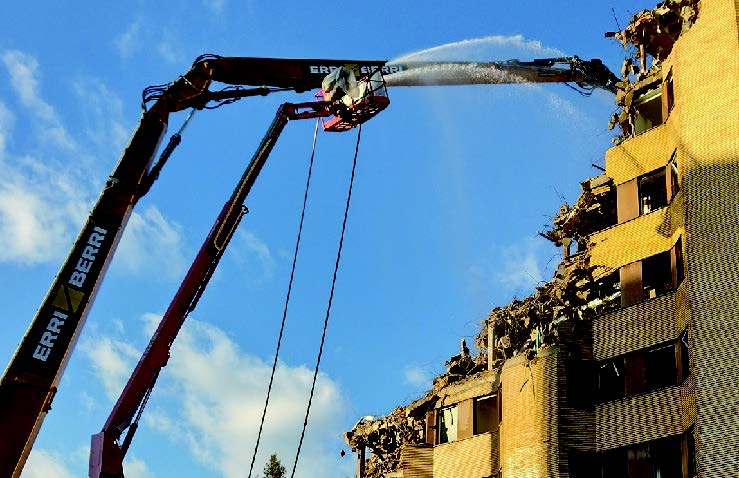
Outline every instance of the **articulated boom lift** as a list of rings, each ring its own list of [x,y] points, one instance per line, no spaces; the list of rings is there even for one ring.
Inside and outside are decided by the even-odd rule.
[[[123,476],[120,463],[136,428],[136,415],[147,398],[160,369],[166,364],[171,344],[188,312],[195,306],[243,214],[243,202],[277,138],[289,119],[323,117],[326,131],[344,131],[368,120],[389,105],[382,75],[390,86],[404,86],[552,82],[574,83],[587,92],[596,86],[614,92],[617,79],[599,60],[584,61],[576,57],[539,60],[480,63],[456,62],[413,62],[389,64],[384,61],[224,57],[205,55],[197,59],[190,70],[171,84],[145,88],[143,96],[144,113],[118,163],[115,167],[71,250],[38,310],[0,382],[0,478],[19,476],[45,416],[49,411],[63,371],[129,216],[138,200],[147,193],[180,138],[179,133],[173,135],[155,165],[153,160],[166,130],[170,114],[181,110],[212,108],[246,97],[285,91],[303,92],[324,87],[316,102],[283,105],[258,150],[207,238],[102,432],[94,437],[91,465],[97,476]],[[229,86],[217,91],[208,89],[215,81]],[[128,432],[120,446],[118,440],[127,428]]]

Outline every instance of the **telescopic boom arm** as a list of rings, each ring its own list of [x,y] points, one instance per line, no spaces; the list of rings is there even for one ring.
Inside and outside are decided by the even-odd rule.
[[[63,371],[133,207],[147,191],[158,174],[161,164],[151,166],[166,130],[170,114],[181,110],[211,108],[246,97],[287,90],[301,92],[319,88],[324,77],[336,68],[347,67],[361,77],[380,69],[390,85],[405,86],[534,82],[572,82],[586,89],[598,87],[614,91],[617,78],[598,60],[585,61],[575,57],[519,62],[515,61],[482,63],[448,62],[397,62],[352,60],[241,58],[205,55],[198,58],[188,72],[170,84],[146,88],[143,95],[143,115],[119,161],[114,169],[73,246],[0,380],[0,477],[19,476],[44,418],[49,411]],[[228,85],[223,89],[212,92],[209,88],[214,81]]]

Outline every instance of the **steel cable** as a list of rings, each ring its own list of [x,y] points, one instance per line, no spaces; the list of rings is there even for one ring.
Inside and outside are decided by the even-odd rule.
[[[301,239],[310,184],[312,175],[318,130],[320,119],[317,118],[314,130],[312,144],[312,150],[310,158],[299,225],[295,246],[290,276],[287,290],[277,344],[263,411],[253,455],[250,466],[248,478],[251,478],[255,461],[259,446],[267,411],[277,365],[289,304]]]
[[[306,412],[299,443],[296,454],[290,478],[294,477],[306,430],[310,411],[315,390],[316,382],[324,346],[334,293],[343,245],[352,193],[357,163],[358,152],[360,143],[362,126],[360,124],[358,128],[358,132],[348,193],[346,201],[344,214],[340,238],[327,307],[319,350],[316,363]]]

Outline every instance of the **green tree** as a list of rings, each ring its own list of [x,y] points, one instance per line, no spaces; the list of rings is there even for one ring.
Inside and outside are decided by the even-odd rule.
[[[286,474],[286,469],[281,463],[276,454],[272,454],[268,462],[265,466],[263,471],[264,475],[264,478],[285,478]]]

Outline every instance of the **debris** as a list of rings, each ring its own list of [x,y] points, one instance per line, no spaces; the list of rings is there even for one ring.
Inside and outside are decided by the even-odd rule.
[[[634,46],[633,58],[627,56],[622,66],[622,81],[617,83],[617,92],[616,103],[622,109],[612,115],[608,127],[612,129],[618,124],[623,134],[614,140],[617,143],[634,134],[634,122],[639,113],[632,106],[636,93],[643,91],[648,84],[659,80],[661,63],[669,54],[680,35],[690,29],[698,15],[699,0],[664,0],[651,10],[643,10],[632,17],[628,26],[624,30],[605,34],[617,38],[625,47]],[[647,65],[648,56],[653,59],[651,65]],[[636,80],[631,80],[632,75]]]

